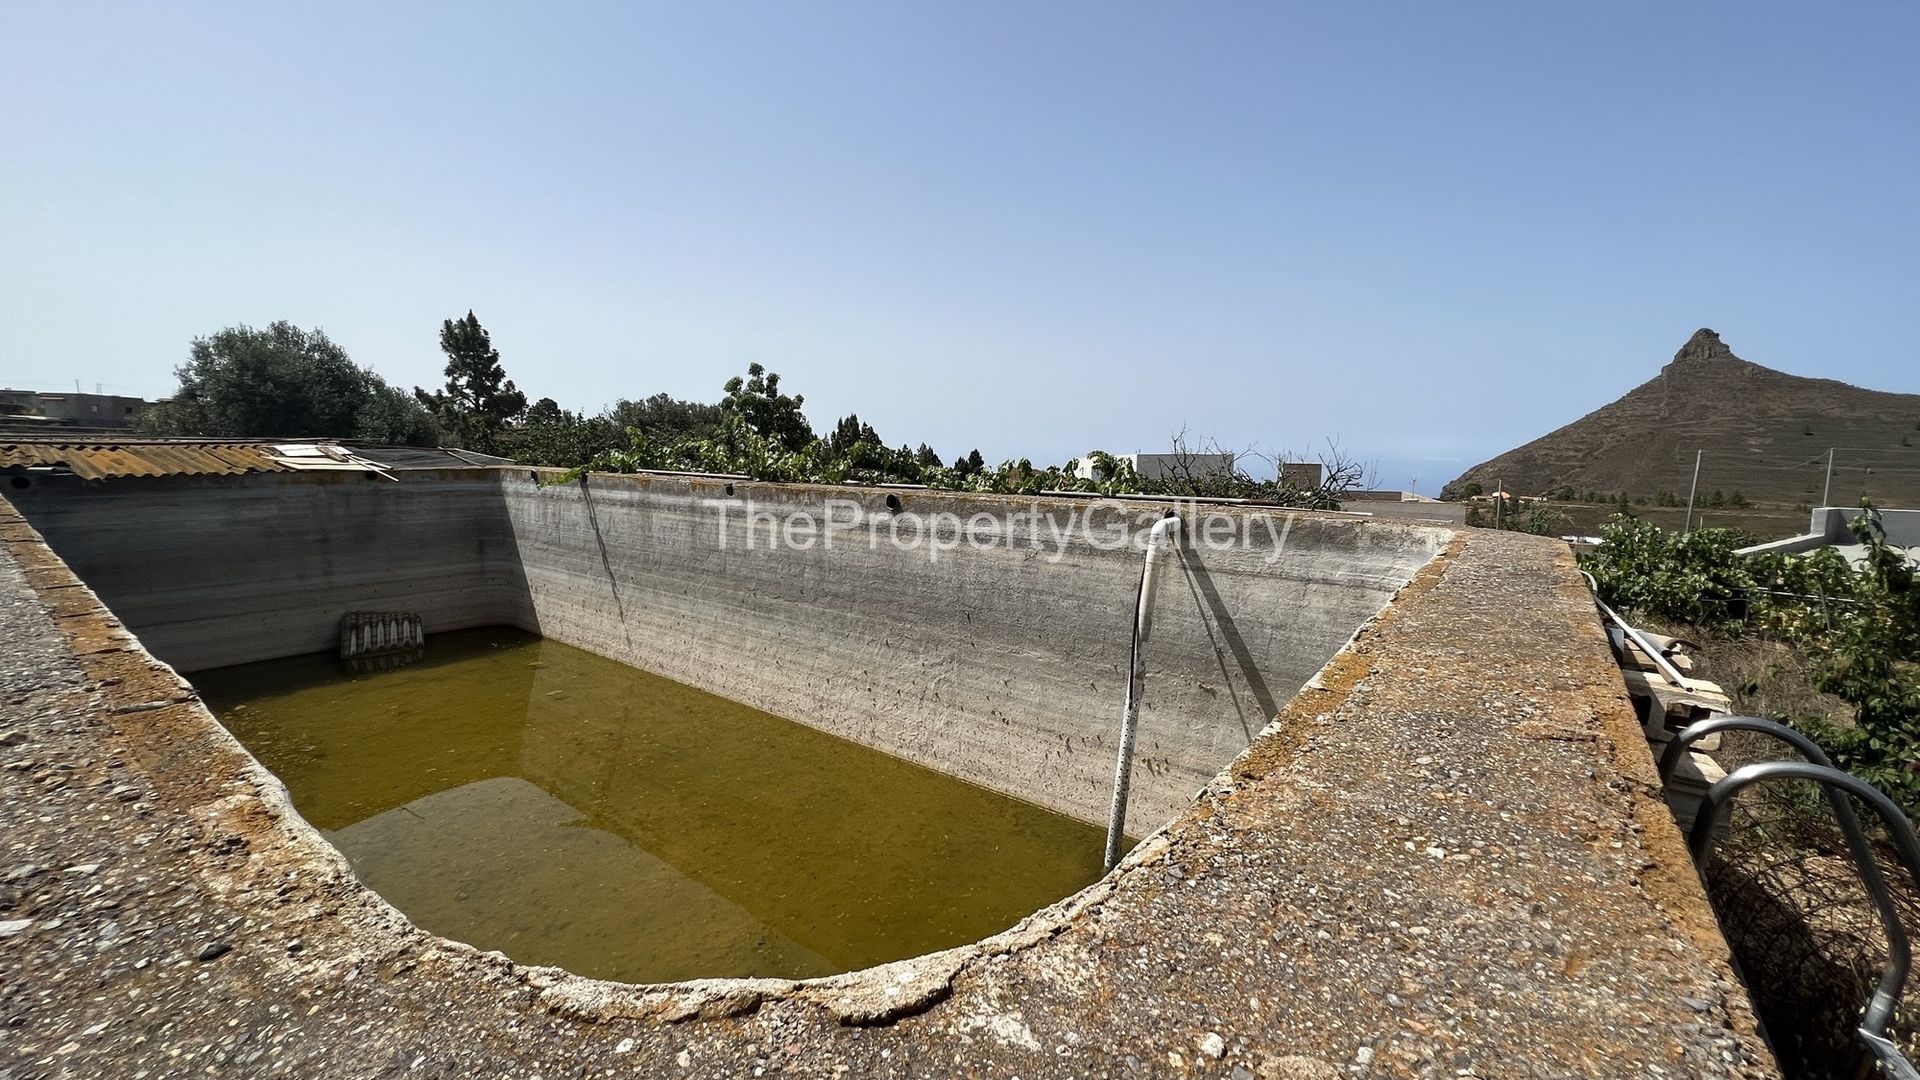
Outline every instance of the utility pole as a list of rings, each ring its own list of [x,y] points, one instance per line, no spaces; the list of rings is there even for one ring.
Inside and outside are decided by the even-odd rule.
[[[1696,449],[1696,459],[1690,491],[1685,524],[1683,528],[1683,533],[1690,533],[1694,512],[1703,450]]]
[[[1835,448],[1829,448],[1827,459],[1826,473],[1821,504],[1822,507],[1831,505],[1830,494],[1834,463]]]

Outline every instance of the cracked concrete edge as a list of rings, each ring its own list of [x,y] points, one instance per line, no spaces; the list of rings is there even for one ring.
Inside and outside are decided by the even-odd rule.
[[[342,887],[362,932],[392,934],[384,951],[396,955],[427,950],[483,961],[536,993],[541,1004],[553,1014],[593,1023],[634,1020],[665,1025],[748,1015],[772,1000],[805,1002],[819,1008],[842,1026],[879,1026],[925,1012],[949,998],[955,980],[976,963],[1035,947],[1063,931],[1084,913],[1105,901],[1133,871],[1164,860],[1174,832],[1197,813],[1211,813],[1215,797],[1235,789],[1242,765],[1268,745],[1280,742],[1290,705],[1260,730],[1254,741],[1198,790],[1185,811],[1138,843],[1109,874],[1070,896],[1030,914],[1007,930],[967,945],[845,973],[805,980],[722,978],[659,984],[630,984],[590,978],[552,967],[529,966],[423,930],[383,897],[360,882],[343,855],[298,812],[285,785],[218,722],[186,679],[147,651],[6,499],[0,495],[0,541],[31,571],[29,584],[92,678],[103,674],[91,658],[116,654],[143,666],[153,686],[167,688],[168,701],[124,693],[124,679],[100,679],[112,698],[135,697],[111,710],[119,716],[155,709],[181,710],[192,733],[212,751],[208,774],[226,777],[227,794],[187,809],[208,830],[234,835],[272,835],[280,848],[274,866],[314,875],[322,884]],[[1377,624],[1385,611],[1369,619],[1303,688],[1325,690],[1325,675],[1347,668],[1358,645]],[[1433,584],[1429,570],[1461,542],[1457,537],[1394,596]],[[86,630],[107,630],[111,647],[88,649]]]

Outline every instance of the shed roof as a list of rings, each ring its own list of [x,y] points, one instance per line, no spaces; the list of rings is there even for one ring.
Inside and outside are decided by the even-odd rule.
[[[156,441],[70,442],[0,442],[0,468],[62,466],[84,479],[143,476],[194,475],[231,475],[252,472],[293,471],[291,466],[274,461],[266,444]]]
[[[0,469],[59,466],[84,479],[174,476],[231,475],[259,472],[287,472],[325,470],[384,472],[381,466],[337,445],[326,443],[290,443],[164,439],[130,439],[106,441],[0,441]]]

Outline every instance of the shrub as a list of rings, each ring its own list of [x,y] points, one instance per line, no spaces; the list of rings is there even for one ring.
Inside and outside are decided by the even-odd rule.
[[[1671,533],[1650,522],[1616,515],[1602,529],[1602,545],[1582,558],[1582,566],[1594,575],[1601,599],[1616,608],[1666,620],[1710,626],[1737,625],[1745,620],[1757,586],[1753,563],[1733,552],[1751,541],[1746,533],[1730,529],[1699,529],[1689,533]]]
[[[1704,626],[1734,635],[1752,629],[1792,644],[1814,662],[1816,689],[1839,697],[1855,709],[1854,724],[1842,726],[1811,718],[1784,716],[1824,744],[1837,764],[1881,788],[1911,810],[1920,807],[1920,575],[1902,549],[1888,545],[1879,515],[1868,502],[1852,527],[1866,554],[1855,564],[1831,547],[1800,555],[1735,555],[1747,537],[1736,530],[1706,529],[1675,535],[1646,522],[1616,518],[1605,527],[1601,546],[1581,559],[1594,577],[1601,599],[1624,612]]]

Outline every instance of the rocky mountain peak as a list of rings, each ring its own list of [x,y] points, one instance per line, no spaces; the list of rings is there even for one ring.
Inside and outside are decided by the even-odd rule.
[[[1719,334],[1710,328],[1700,328],[1690,338],[1676,353],[1673,358],[1675,363],[1719,359],[1738,359],[1728,346],[1724,344]]]

